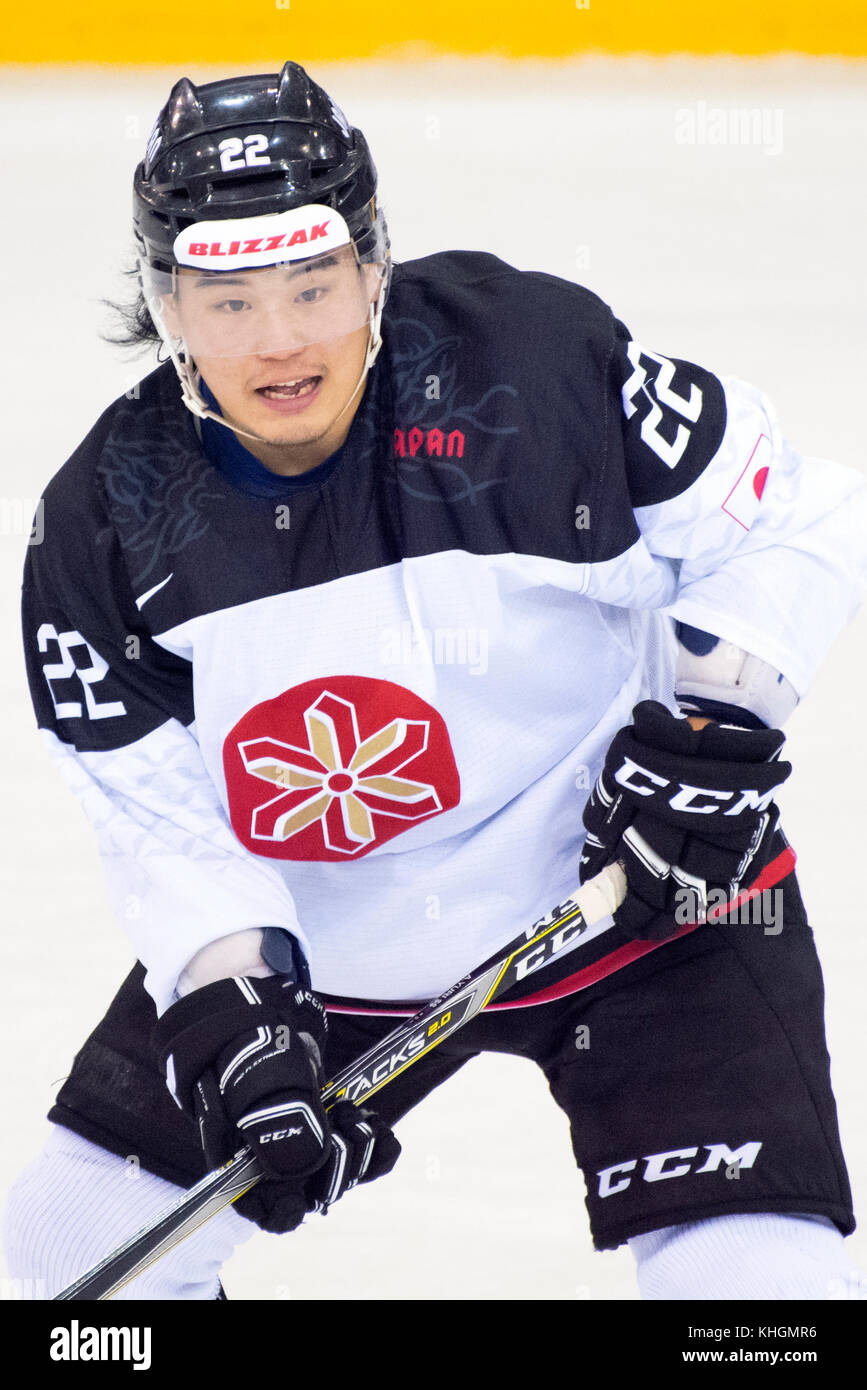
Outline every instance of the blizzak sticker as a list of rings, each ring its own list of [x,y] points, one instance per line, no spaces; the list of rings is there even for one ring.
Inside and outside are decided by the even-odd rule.
[[[224,767],[232,826],[240,842],[257,855],[282,859],[342,862],[359,858],[423,821],[453,808],[460,800],[460,781],[446,725],[438,711],[410,691],[391,682],[356,676],[333,676],[301,684],[249,710],[229,733],[224,744]]]
[[[307,257],[347,245],[351,242],[348,225],[340,213],[324,205],[310,204],[304,207],[256,217],[198,222],[187,227],[174,239],[173,250],[178,264],[208,270],[254,269]]]

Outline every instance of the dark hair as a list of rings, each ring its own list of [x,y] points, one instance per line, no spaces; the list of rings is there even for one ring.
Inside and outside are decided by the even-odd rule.
[[[145,302],[137,266],[133,266],[122,273],[130,283],[131,291],[129,299],[113,300],[105,299],[101,302],[109,311],[115,327],[100,334],[103,340],[114,346],[143,350],[152,346],[159,346],[162,341]]]

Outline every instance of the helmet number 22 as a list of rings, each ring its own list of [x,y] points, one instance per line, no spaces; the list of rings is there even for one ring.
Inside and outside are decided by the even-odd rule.
[[[268,140],[266,134],[256,133],[247,136],[242,139],[238,137],[228,137],[219,142],[220,162],[222,171],[232,171],[252,166],[267,165],[272,162],[268,151]]]

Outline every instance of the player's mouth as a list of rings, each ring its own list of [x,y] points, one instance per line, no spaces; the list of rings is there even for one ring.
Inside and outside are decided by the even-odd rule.
[[[269,408],[279,413],[286,414],[298,413],[306,409],[317,398],[321,388],[322,380],[321,374],[288,379],[284,382],[277,382],[256,388],[256,394]]]

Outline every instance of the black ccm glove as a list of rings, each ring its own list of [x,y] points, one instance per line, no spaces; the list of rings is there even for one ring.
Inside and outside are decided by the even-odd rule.
[[[282,974],[266,978],[234,977],[209,984],[180,999],[163,1014],[154,1030],[153,1043],[179,1107],[198,1124],[207,1161],[213,1169],[230,1160],[243,1145],[251,1145],[262,1165],[266,1176],[233,1204],[243,1215],[271,1233],[282,1233],[296,1228],[308,1211],[323,1211],[357,1182],[367,1182],[390,1171],[401,1150],[393,1132],[374,1115],[343,1100],[326,1112],[319,1098],[324,1079],[321,1058],[327,1032],[326,1010],[316,995]]]
[[[785,738],[780,730],[735,728],[712,723],[697,731],[658,702],[644,701],[633,709],[633,725],[620,730],[610,745],[602,772],[585,807],[583,818],[587,833],[579,874],[583,883],[616,859],[623,860],[629,892],[613,919],[632,938],[664,941],[688,921],[705,921],[708,892],[723,890],[728,902],[753,881],[775,855],[774,836],[780,814],[771,799],[791,773],[791,764],[777,760]]]

